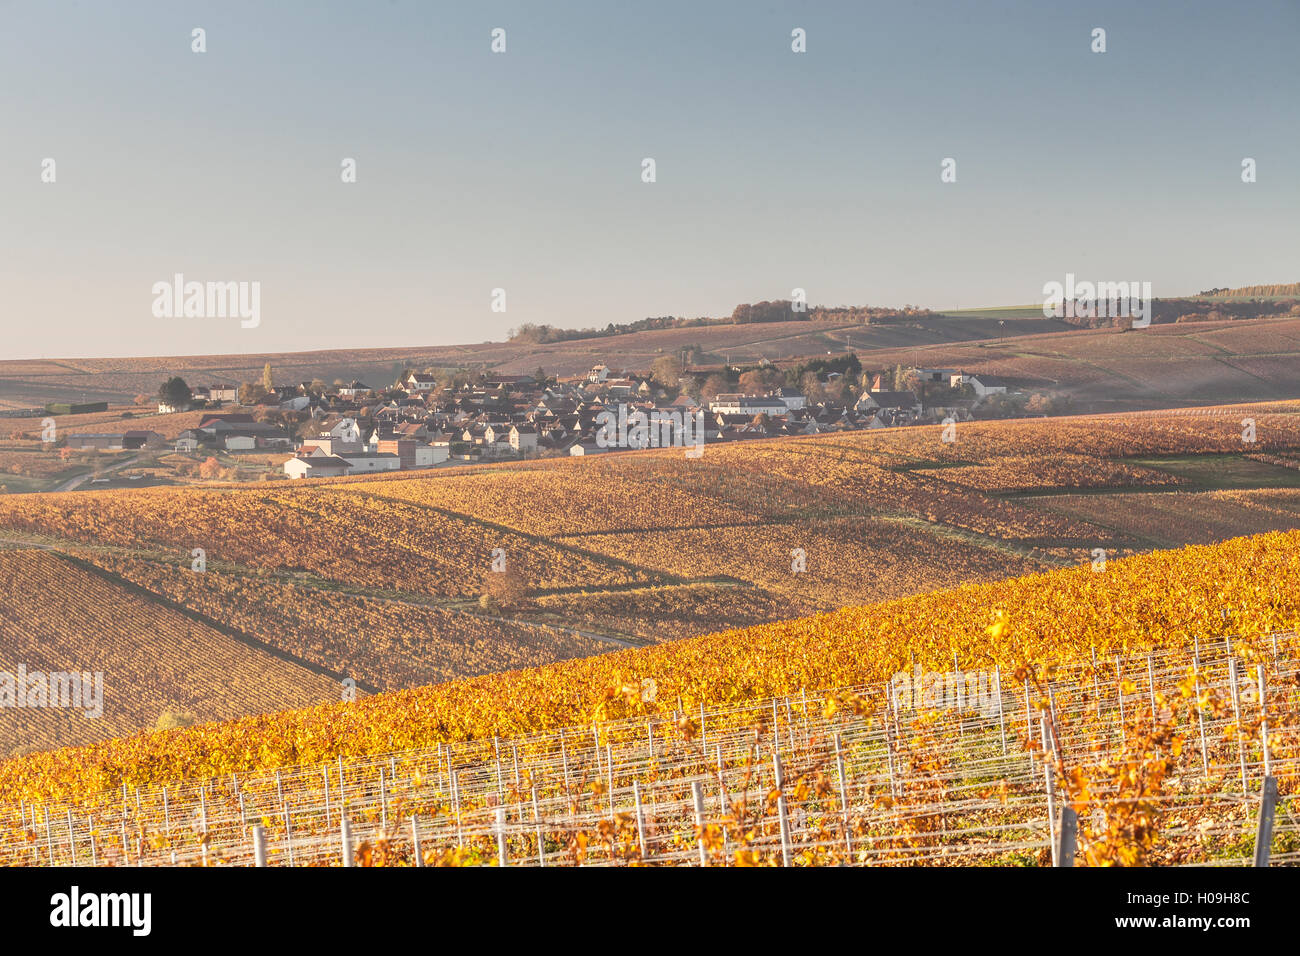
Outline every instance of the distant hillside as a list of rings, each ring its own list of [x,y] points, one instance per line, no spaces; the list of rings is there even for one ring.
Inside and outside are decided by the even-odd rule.
[[[1218,298],[1270,298],[1300,296],[1300,282],[1269,285],[1255,285],[1236,288],[1219,288],[1202,291],[1197,293],[1197,297]]]
[[[651,330],[695,328],[724,325],[739,325],[796,321],[870,325],[874,323],[900,322],[915,318],[935,316],[934,311],[907,304],[901,308],[861,306],[807,306],[797,311],[791,300],[764,301],[738,304],[729,316],[688,318],[671,316],[647,318],[624,324],[611,323],[603,329],[564,329],[542,324],[525,323],[510,333],[510,342],[538,344],[586,339]]]

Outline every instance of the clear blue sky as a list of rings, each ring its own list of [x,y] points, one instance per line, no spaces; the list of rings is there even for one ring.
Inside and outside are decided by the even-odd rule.
[[[1114,2],[721,3],[143,2],[0,0],[0,311],[6,357],[243,352],[486,341],[525,321],[584,327],[659,315],[713,315],[802,286],[813,303],[967,307],[1031,302],[1069,270],[1086,279],[1151,281],[1157,297],[1217,286],[1300,280],[1300,5],[1293,0],[1222,3]],[[261,281],[261,326],[242,330],[237,320],[154,318],[150,286],[179,271],[190,279]],[[340,183],[342,157],[357,159],[359,183]],[[507,29],[507,53],[489,52],[491,28]],[[957,183],[939,183],[942,158],[957,159]],[[507,289],[508,313],[488,310],[493,287]],[[1244,156],[1258,160],[1258,183],[1239,181]],[[807,30],[808,53],[790,52],[791,28]],[[191,28],[207,29],[207,53],[190,52]],[[1090,52],[1091,28],[1106,28],[1108,52]],[[640,161],[655,157],[659,181],[640,182]],[[43,158],[57,160],[57,183],[40,183]]]

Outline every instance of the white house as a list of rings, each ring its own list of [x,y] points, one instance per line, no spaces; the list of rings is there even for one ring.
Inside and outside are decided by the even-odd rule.
[[[782,415],[791,409],[782,398],[771,396],[755,396],[736,394],[720,394],[708,405],[710,413],[715,414],[755,416],[759,414]]]
[[[587,375],[587,380],[592,383],[603,383],[608,378],[609,370],[607,366],[600,364],[593,367]]]
[[[350,474],[396,470],[400,468],[401,461],[398,455],[390,452],[374,452],[376,453],[353,454],[342,455],[338,456],[351,465]]]
[[[243,451],[251,451],[256,449],[256,440],[252,435],[230,434],[225,437],[225,449],[232,452]]]
[[[525,454],[536,451],[538,444],[538,436],[536,428],[531,425],[517,425],[511,427],[509,434],[509,443],[514,450]]]
[[[807,399],[805,395],[796,389],[791,387],[781,387],[774,392],[774,397],[780,399],[790,411],[805,408],[807,404]]]
[[[348,398],[354,398],[372,391],[371,387],[358,380],[355,380],[349,384],[340,387],[338,392],[341,397]]]
[[[288,460],[283,467],[285,474],[291,479],[300,479],[308,477],[327,477],[344,475],[350,471],[351,466],[348,462],[336,456],[322,455],[307,458],[301,457],[295,457]]]
[[[344,417],[322,435],[348,442],[361,442],[361,432],[356,419],[349,417]]]
[[[996,376],[984,374],[969,375],[959,373],[953,376],[951,383],[954,387],[963,384],[970,385],[977,398],[981,399],[993,394],[1006,394],[1012,387],[1011,383],[1006,380]]]
[[[406,391],[426,391],[435,389],[437,386],[437,381],[433,377],[420,374],[412,371],[407,377],[404,383]]]

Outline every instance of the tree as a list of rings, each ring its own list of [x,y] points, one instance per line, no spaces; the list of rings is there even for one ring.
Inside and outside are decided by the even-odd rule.
[[[826,400],[826,391],[816,372],[808,371],[803,374],[800,381],[800,390],[806,397],[809,403],[815,404]]]
[[[269,362],[264,365],[262,376],[262,386],[266,393],[270,393],[274,391],[274,387],[272,373],[272,369]]]
[[[655,359],[651,369],[651,374],[654,381],[669,388],[677,388],[680,384],[683,372],[683,367],[679,358],[672,354],[664,354]]]
[[[727,377],[720,373],[715,373],[708,376],[701,389],[701,397],[706,399],[715,397],[719,394],[728,391],[731,386]]]
[[[214,457],[209,457],[201,464],[199,472],[201,478],[208,479],[214,479],[222,475],[223,469],[219,461]]]
[[[250,406],[258,404],[267,397],[267,390],[259,383],[242,383],[238,391],[238,401],[240,405]]]
[[[183,379],[177,376],[173,376],[165,381],[158,390],[158,397],[161,402],[176,408],[181,408],[189,402],[192,396],[192,391]]]
[[[740,391],[747,394],[755,393],[769,389],[773,383],[774,371],[769,369],[753,369],[743,373],[739,378],[739,387]]]
[[[512,567],[504,571],[493,571],[487,575],[480,603],[485,609],[506,608],[517,606],[525,601],[528,589],[521,576]]]

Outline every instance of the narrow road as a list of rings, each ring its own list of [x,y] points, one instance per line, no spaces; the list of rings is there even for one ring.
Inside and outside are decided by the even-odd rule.
[[[70,479],[55,487],[52,491],[59,492],[72,491],[92,477],[100,477],[128,466],[138,461],[142,455],[136,455],[126,460],[115,463],[101,470],[97,476],[94,472],[88,472]]]

